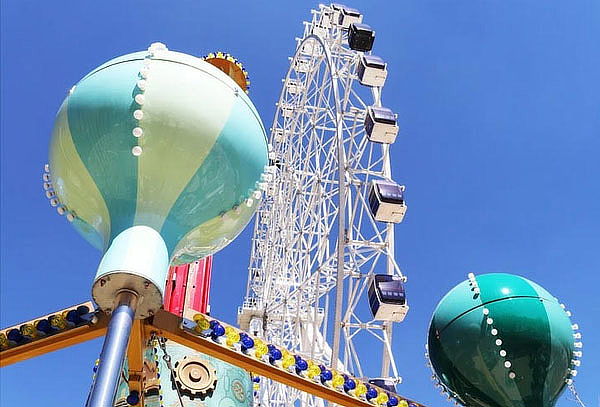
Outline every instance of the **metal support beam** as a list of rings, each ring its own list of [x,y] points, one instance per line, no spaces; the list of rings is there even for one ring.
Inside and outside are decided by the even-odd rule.
[[[307,393],[346,407],[377,407],[376,404],[304,377],[293,372],[243,353],[237,347],[230,347],[198,334],[193,328],[195,323],[163,310],[158,311],[155,316],[144,320],[133,321],[135,303],[126,298],[121,298],[119,306],[115,308],[109,324],[108,317],[101,313],[93,312],[88,315],[94,317],[82,325],[72,328],[67,328],[50,336],[37,338],[32,341],[11,347],[0,352],[1,367],[107,334],[95,382],[86,407],[112,407],[114,394],[120,375],[123,359],[126,352],[129,359],[130,375],[130,389],[139,391],[140,397],[143,397],[143,353],[148,339],[153,334],[161,336],[197,351]],[[405,400],[412,407],[424,407],[423,405],[399,395],[394,395],[400,400]],[[60,315],[78,307],[76,306],[51,315]],[[1,331],[6,332],[21,326],[18,325]],[[35,323],[38,319],[20,325]],[[92,303],[84,303],[88,307],[92,307]],[[224,328],[228,325],[218,321]],[[214,320],[206,315],[206,320]]]
[[[146,336],[145,321],[140,320],[136,320],[133,325],[127,351],[129,382],[128,382],[130,391],[138,391],[140,400],[139,405],[143,407],[144,386],[143,377],[144,354],[148,341],[148,337]]]
[[[137,295],[128,291],[123,291],[117,295],[115,305],[116,305],[111,317],[100,357],[100,361],[96,377],[91,389],[86,407],[113,407],[116,394],[121,374],[124,358],[126,353],[137,304]]]
[[[347,201],[346,182],[346,160],[344,146],[344,137],[342,123],[342,112],[338,101],[336,107],[336,132],[338,171],[339,199],[337,220],[338,224],[337,257],[336,292],[334,307],[333,338],[331,358],[331,367],[337,370],[341,345],[343,301],[345,269],[344,270],[345,263],[344,259],[348,237],[348,232],[346,228],[346,205]],[[332,80],[337,94],[337,72],[332,72]]]
[[[191,321],[187,321],[173,314],[160,310],[153,318],[151,324],[146,325],[146,336],[154,334],[168,339],[195,350],[252,372],[257,375],[264,376],[283,384],[322,398],[339,405],[347,407],[374,407],[374,405],[364,399],[353,396],[344,392],[309,379],[287,370],[250,356],[234,348],[228,347],[196,333],[190,326],[195,324]],[[403,399],[417,407],[423,407],[423,405],[398,395],[399,400]]]
[[[0,333],[5,338],[11,330],[19,330],[23,326],[28,326],[35,328],[36,323],[42,321],[48,323],[49,318],[62,317],[64,322],[63,315],[78,308],[85,307],[93,312],[86,315],[87,321],[83,320],[81,325],[77,325],[73,327],[65,322],[64,328],[54,328],[57,332],[44,335],[37,334],[32,338],[21,344],[14,344],[7,348],[0,351],[0,367],[4,367],[28,359],[61,349],[84,342],[105,335],[108,320],[102,313],[93,313],[94,305],[90,302],[80,304],[10,327],[3,329]]]

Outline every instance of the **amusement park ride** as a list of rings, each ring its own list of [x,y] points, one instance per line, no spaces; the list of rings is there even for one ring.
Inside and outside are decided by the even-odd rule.
[[[47,198],[84,238],[104,253],[92,286],[93,300],[0,331],[0,363],[4,366],[98,337],[106,336],[86,406],[179,406],[246,407],[253,403],[267,407],[294,405],[324,406],[326,402],[351,407],[419,407],[423,404],[395,393],[401,380],[392,349],[393,323],[402,321],[409,309],[404,289],[405,278],[394,257],[394,224],[401,222],[405,214],[404,187],[392,180],[390,149],[398,134],[397,115],[382,103],[381,94],[387,75],[387,63],[371,53],[376,35],[356,9],[334,4],[319,6],[305,26],[283,84],[269,140],[248,93],[248,73],[234,57],[220,52],[200,58],[168,50],[163,44],[153,43],[148,50],[118,57],[93,70],[71,89],[57,116],[50,148],[50,161],[43,176]],[[532,281],[506,274],[471,275],[443,298],[432,318],[427,349],[435,382],[449,398],[463,405],[489,407],[552,407],[566,386],[570,386],[580,363],[581,333],[554,297]],[[233,240],[256,214],[246,296],[238,313],[238,328],[208,316],[212,255]],[[368,347],[371,358],[379,351],[380,372],[373,377],[361,366],[364,333],[379,345]]]

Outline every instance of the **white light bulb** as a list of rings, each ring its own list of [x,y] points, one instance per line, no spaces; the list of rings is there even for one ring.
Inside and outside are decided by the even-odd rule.
[[[73,213],[69,212],[70,213],[67,213],[66,217],[69,222],[73,222],[75,218],[75,215]]]
[[[45,182],[43,185],[44,190],[48,190],[48,189],[52,188],[52,184],[51,183]]]
[[[581,342],[575,342],[574,345],[576,348],[581,348],[583,347],[583,343]]]
[[[50,169],[49,164],[45,164],[44,167],[45,172],[49,173],[50,171]]]
[[[44,173],[42,179],[43,177],[43,181],[49,182],[50,180],[50,174],[46,173]]]
[[[166,51],[168,50],[167,46],[163,43],[159,42],[154,42],[149,46],[148,51]]]
[[[134,101],[140,105],[143,105],[145,101],[145,98],[143,94],[137,94],[134,99],[136,100]]]
[[[484,315],[488,315],[489,313],[489,309],[487,308],[483,308],[483,313]]]
[[[57,198],[53,198],[49,200],[50,204],[50,205],[54,207],[58,205],[59,204],[59,200]]]
[[[578,366],[578,368],[581,364],[581,361],[577,360],[573,360],[571,361],[574,366]]]
[[[571,370],[570,374],[574,377],[577,376],[577,372],[578,374],[577,370]]]
[[[578,330],[579,328],[578,324],[573,324],[572,326],[572,330]]]
[[[142,153],[142,148],[139,146],[134,146],[132,149],[132,154],[135,156],[140,156]]]
[[[250,198],[249,197],[246,201],[246,206],[251,207],[252,207],[253,203],[253,200]]]
[[[146,88],[147,83],[145,79],[142,79],[137,81],[137,86],[140,90],[144,91]]]
[[[501,346],[502,344],[502,340],[500,339],[496,339],[495,343],[497,346]]]
[[[565,382],[569,385],[571,385],[573,382],[573,380],[571,379],[566,379]]]
[[[574,351],[573,354],[575,357],[581,358],[583,354],[583,352],[581,351]]]
[[[132,131],[133,136],[137,138],[141,137],[143,134],[143,129],[139,127],[135,127]]]
[[[135,119],[139,120],[143,119],[144,114],[142,110],[138,109],[134,111],[133,116]]]
[[[52,190],[47,190],[46,193],[45,192],[47,198],[49,199],[55,196],[57,194]]]
[[[499,354],[501,355],[499,356],[505,357],[507,354],[508,353],[504,350],[500,350]]]
[[[493,319],[491,318],[487,318],[486,322],[489,326],[490,325],[493,323]]]
[[[494,327],[491,331],[491,334],[494,336],[498,334],[498,330],[495,328]]]
[[[262,195],[261,191],[258,190],[253,192],[253,197],[258,200],[259,199],[260,199]]]
[[[566,311],[566,315],[569,317],[573,316],[571,315],[573,314],[569,311]]]
[[[510,361],[506,361],[505,360],[504,365],[506,368],[510,368],[511,367],[511,363]]]
[[[581,333],[574,333],[573,336],[576,339],[581,339],[582,337]]]
[[[57,209],[58,214],[62,216],[63,215],[66,213],[66,208],[63,206],[58,206]]]
[[[511,372],[513,371],[509,372],[509,377],[510,379],[514,379],[516,376],[515,372]]]
[[[468,278],[470,279],[474,279],[475,277],[474,273],[468,273]]]

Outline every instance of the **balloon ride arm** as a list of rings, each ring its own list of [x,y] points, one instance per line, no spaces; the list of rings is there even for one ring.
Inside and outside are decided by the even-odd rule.
[[[108,319],[103,313],[96,311],[92,302],[86,302],[4,329],[0,330],[0,367],[6,366],[44,354],[90,340],[102,336],[106,333]]]
[[[269,361],[268,357],[258,357],[258,350],[248,349],[243,353],[239,345],[241,336],[251,338],[248,334],[203,314],[196,314],[193,321],[178,316],[160,309],[153,317],[135,321],[132,328],[127,351],[130,376],[129,384],[131,390],[137,390],[141,398],[143,394],[143,350],[148,339],[153,335],[161,336],[198,351],[305,392],[309,393],[347,407],[371,407],[380,405],[352,392],[348,392],[327,382],[323,383],[319,380],[312,380],[299,369],[284,369],[280,363]],[[86,302],[0,331],[0,363],[2,367],[89,340],[106,334],[109,318],[103,313],[95,310],[92,302]],[[386,393],[387,397],[406,401],[407,405],[423,407],[421,404],[369,384],[379,394]],[[224,335],[225,331],[239,339],[228,345]],[[358,388],[363,383],[360,379],[346,377]],[[252,342],[258,344],[260,339],[254,338]],[[311,361],[305,360],[305,364],[312,364]],[[288,354],[284,348],[280,350]]]
[[[330,383],[312,380],[300,373],[298,369],[283,368],[279,363],[269,363],[268,354],[260,357],[251,349],[243,351],[237,346],[237,342],[228,344],[225,332],[238,337],[252,337],[246,333],[203,314],[196,314],[193,321],[179,317],[166,311],[160,310],[153,317],[150,324],[146,325],[146,336],[158,335],[195,350],[252,372],[256,375],[264,376],[281,383],[327,400],[333,403],[348,407],[372,407],[378,405],[350,392],[346,392],[343,388],[336,388]],[[390,399],[394,397],[398,400],[405,400],[407,405],[420,407],[424,405],[395,394],[389,393],[375,386],[369,385],[379,394],[386,393]],[[362,382],[358,379],[349,377],[346,379],[354,381],[356,386]],[[254,342],[259,343],[257,337]]]

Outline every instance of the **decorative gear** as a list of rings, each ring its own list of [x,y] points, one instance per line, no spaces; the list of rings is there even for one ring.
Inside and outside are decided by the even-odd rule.
[[[215,368],[206,360],[200,357],[194,356],[186,356],[175,363],[174,370],[174,377],[175,385],[179,388],[181,393],[184,394],[192,399],[197,398],[204,400],[207,396],[211,396],[217,385],[217,373]]]
[[[246,393],[243,385],[241,381],[237,379],[236,379],[232,381],[231,389],[236,400],[242,403],[246,401]]]

